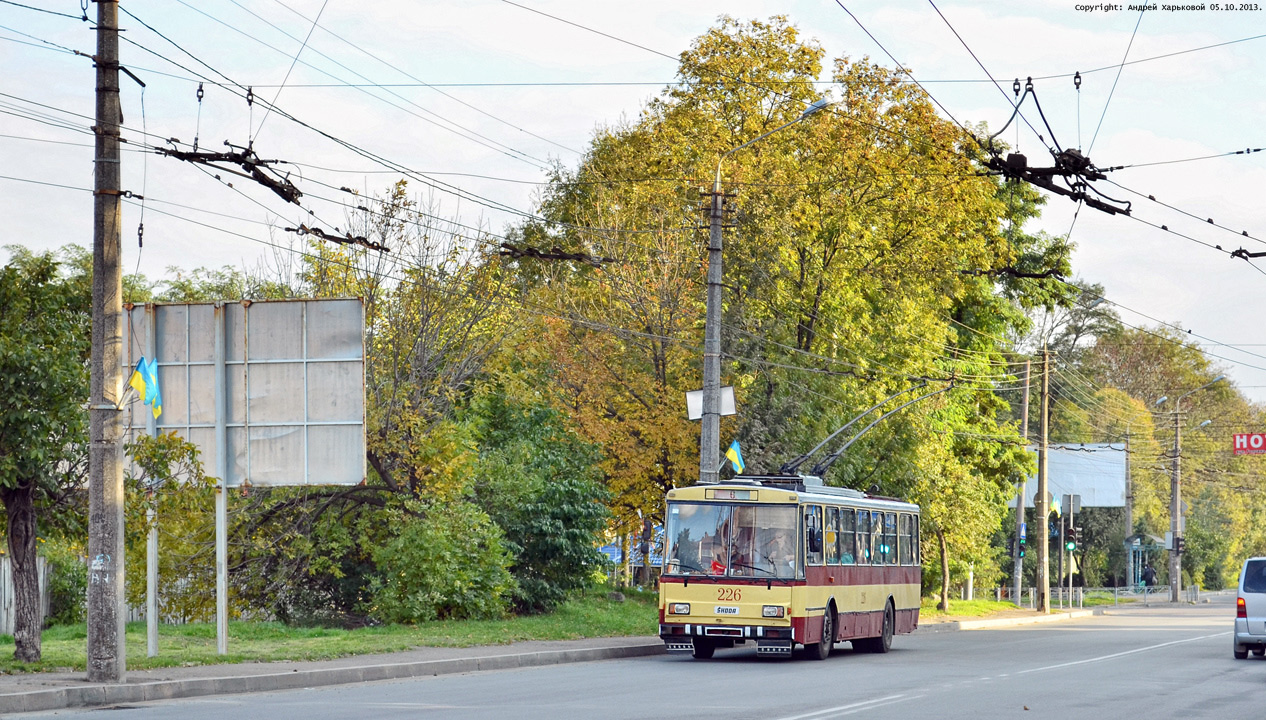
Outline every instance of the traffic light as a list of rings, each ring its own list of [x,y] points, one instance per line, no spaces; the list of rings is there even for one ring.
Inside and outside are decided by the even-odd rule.
[[[1007,548],[1007,552],[1009,556],[1014,556],[1015,552],[1015,538],[1008,538]]]
[[[1078,528],[1071,526],[1067,528],[1065,537],[1066,543],[1066,548],[1069,552],[1076,550],[1078,538]]]
[[[1022,558],[1025,556],[1026,544],[1026,539],[1024,536],[1020,536],[1018,540],[1018,557]]]
[[[1178,554],[1182,554],[1185,550],[1185,537],[1180,536],[1175,539],[1175,550]]]

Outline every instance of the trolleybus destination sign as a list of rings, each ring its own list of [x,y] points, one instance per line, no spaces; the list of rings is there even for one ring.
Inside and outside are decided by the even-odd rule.
[[[1234,444],[1233,455],[1240,455],[1266,454],[1266,433],[1236,433],[1234,436]]]

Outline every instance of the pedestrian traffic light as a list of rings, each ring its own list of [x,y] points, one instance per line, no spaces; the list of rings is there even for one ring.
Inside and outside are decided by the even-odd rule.
[[[1175,550],[1178,554],[1182,554],[1185,550],[1185,538],[1180,536],[1175,539]]]
[[[1022,558],[1025,556],[1026,544],[1026,539],[1024,536],[1020,536],[1018,540],[1018,557]]]

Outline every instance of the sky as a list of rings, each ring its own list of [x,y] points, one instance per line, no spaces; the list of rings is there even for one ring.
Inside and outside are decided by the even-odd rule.
[[[123,266],[156,279],[202,267],[254,267],[292,239],[284,227],[340,225],[345,188],[380,194],[400,175],[243,98],[232,85],[242,86],[324,133],[438,181],[425,199],[435,213],[498,234],[530,212],[551,163],[575,168],[595,130],[635,118],[642,106],[675,78],[675,57],[725,14],[749,20],[781,13],[834,57],[865,58],[891,66],[890,52],[955,120],[1001,128],[1012,112],[1012,81],[1032,77],[1050,132],[1029,103],[1020,109],[1041,135],[1019,122],[1001,135],[1037,164],[1048,164],[1047,141],[1081,149],[1099,167],[1125,166],[1095,187],[1131,204],[1131,216],[1111,216],[1054,196],[1030,228],[1072,237],[1076,277],[1100,285],[1123,321],[1134,326],[1179,325],[1248,398],[1266,403],[1266,325],[1255,312],[1266,307],[1266,261],[1230,258],[1233,250],[1266,251],[1262,191],[1266,186],[1266,153],[1231,153],[1265,147],[1266,5],[1204,3],[1204,10],[1138,10],[1070,0],[707,1],[507,0],[124,0],[122,61],[146,86],[121,78],[126,137],[161,145],[170,137],[214,152],[251,142],[261,158],[276,159],[305,194],[303,210],[249,181],[206,173],[188,163],[136,150],[123,154],[123,188],[147,200],[130,200],[123,212]],[[0,0],[0,239],[40,250],[92,242],[92,61],[69,51],[94,52],[96,37],[77,0]],[[206,84],[198,100],[198,74],[226,85]]]

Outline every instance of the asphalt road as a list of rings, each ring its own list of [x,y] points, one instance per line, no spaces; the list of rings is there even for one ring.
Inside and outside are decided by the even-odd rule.
[[[1224,596],[1207,605],[1123,609],[1104,616],[1048,625],[898,636],[889,655],[853,653],[845,642],[827,661],[758,659],[750,648],[721,651],[709,662],[678,656],[661,656],[280,692],[171,701],[109,709],[110,720],[257,718],[314,720],[360,718],[484,718],[537,720],[667,718],[819,720],[852,716],[875,718],[1222,718],[1261,717],[1266,711],[1266,659],[1233,660],[1230,649],[1234,598]],[[103,710],[26,714],[23,718],[73,717]]]

